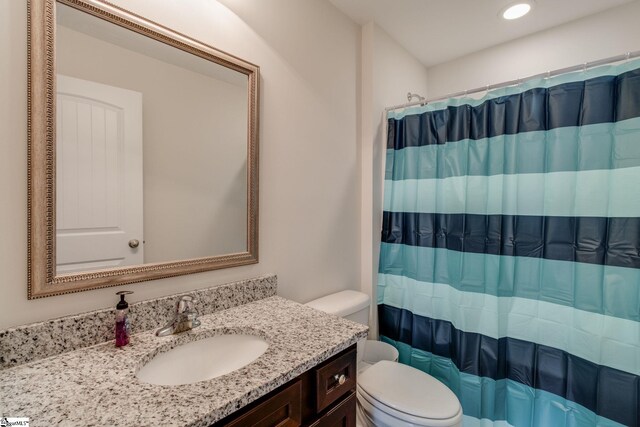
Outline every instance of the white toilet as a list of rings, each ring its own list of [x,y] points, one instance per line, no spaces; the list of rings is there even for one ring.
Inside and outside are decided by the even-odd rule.
[[[391,345],[379,341],[363,340],[358,343],[358,377],[357,390],[358,412],[358,425],[369,427],[460,427],[462,423],[462,409],[460,403],[454,393],[442,383],[429,375],[413,367],[397,363],[398,351]],[[354,321],[368,325],[370,299],[365,293],[348,290],[329,295],[309,302],[307,306]]]

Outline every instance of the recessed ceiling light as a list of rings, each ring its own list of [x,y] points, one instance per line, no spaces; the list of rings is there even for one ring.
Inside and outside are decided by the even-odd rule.
[[[507,20],[512,20],[520,18],[527,14],[531,9],[531,4],[527,3],[518,3],[510,6],[503,10],[502,17]]]

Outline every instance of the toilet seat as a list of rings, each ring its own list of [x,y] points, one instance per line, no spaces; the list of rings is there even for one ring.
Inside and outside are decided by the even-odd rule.
[[[438,380],[419,370],[406,365],[387,361],[382,361],[375,364],[365,371],[359,378],[357,389],[359,401],[363,407],[371,413],[376,413],[376,418],[389,418],[389,425],[393,425],[393,419],[417,426],[434,427],[458,426],[462,418],[462,412],[459,401],[453,392]]]

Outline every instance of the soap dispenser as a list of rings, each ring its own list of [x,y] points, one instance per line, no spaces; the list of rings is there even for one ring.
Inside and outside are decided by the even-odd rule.
[[[116,318],[115,329],[116,347],[121,347],[125,346],[129,343],[130,329],[130,325],[128,317],[129,309],[128,303],[125,300],[125,295],[132,294],[132,291],[120,291],[115,293],[121,297],[116,307]]]

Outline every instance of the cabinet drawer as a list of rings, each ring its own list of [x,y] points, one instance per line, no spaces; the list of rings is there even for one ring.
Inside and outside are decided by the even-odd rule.
[[[345,399],[321,418],[309,427],[356,427],[356,395],[353,391]]]
[[[278,393],[241,416],[228,423],[224,424],[225,427],[294,427],[300,426],[302,421],[301,406],[301,381],[298,380]]]
[[[356,349],[352,350],[319,368],[316,371],[316,410],[320,412],[334,402],[356,388]]]

